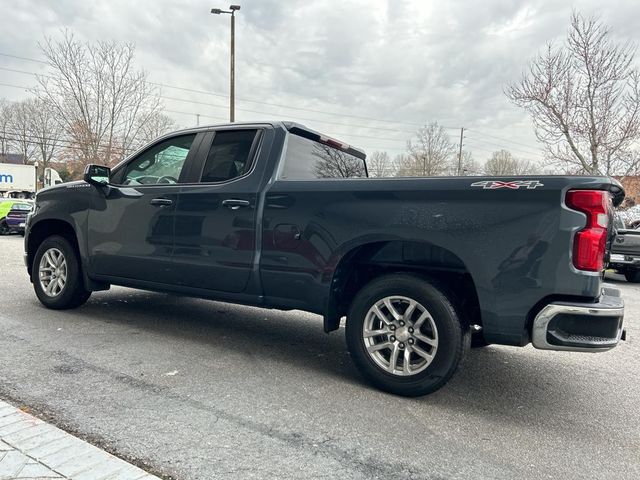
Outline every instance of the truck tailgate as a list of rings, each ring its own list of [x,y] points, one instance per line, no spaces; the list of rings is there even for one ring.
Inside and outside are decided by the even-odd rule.
[[[640,256],[640,231],[636,230],[618,230],[612,246],[612,253],[632,255]]]

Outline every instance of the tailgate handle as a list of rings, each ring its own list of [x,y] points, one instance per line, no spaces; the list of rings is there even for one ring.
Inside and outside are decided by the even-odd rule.
[[[250,202],[248,200],[234,199],[227,199],[222,202],[222,205],[227,207],[231,209],[232,210],[236,210],[242,207],[246,207],[250,206]]]
[[[150,204],[154,206],[158,206],[162,207],[166,206],[170,206],[174,203],[171,199],[163,198],[155,198],[150,201]]]

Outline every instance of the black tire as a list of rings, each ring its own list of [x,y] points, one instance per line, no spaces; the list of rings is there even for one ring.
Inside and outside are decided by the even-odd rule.
[[[627,270],[624,274],[625,277],[628,282],[633,283],[640,283],[640,270],[636,269],[634,270]]]
[[[36,295],[42,304],[46,307],[52,309],[69,309],[76,308],[85,303],[92,293],[85,289],[78,257],[75,249],[66,238],[56,235],[49,237],[43,241],[36,252],[32,269],[32,279]],[[62,253],[66,262],[66,282],[59,292],[54,297],[47,294],[44,289],[39,277],[39,268],[42,258],[49,249],[56,249]]]
[[[417,276],[405,274],[392,274],[373,280],[362,289],[353,300],[347,319],[346,330],[346,338],[349,350],[354,361],[362,375],[377,388],[394,394],[411,397],[429,394],[444,386],[454,373],[470,346],[470,332],[468,327],[463,326],[453,305],[442,289]],[[363,334],[367,312],[378,302],[390,296],[400,296],[415,300],[429,312],[437,330],[437,349],[431,361],[424,370],[405,376],[389,372],[377,364],[367,350]]]
[[[10,229],[7,224],[5,219],[2,219],[0,222],[0,235],[7,235],[10,233]]]

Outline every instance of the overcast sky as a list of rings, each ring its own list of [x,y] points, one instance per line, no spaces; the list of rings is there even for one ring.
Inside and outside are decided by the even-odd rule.
[[[236,18],[236,120],[284,119],[295,120],[368,151],[387,150],[392,156],[405,150],[406,141],[419,125],[436,121],[449,128],[452,141],[458,142],[461,127],[466,127],[464,146],[481,163],[495,150],[505,147],[521,158],[539,159],[541,155],[528,114],[507,102],[502,87],[518,78],[527,62],[546,42],[565,38],[572,6],[585,15],[600,14],[619,38],[640,40],[640,0],[578,1],[508,1],[298,0],[238,0],[242,7]],[[229,6],[216,0],[167,1],[161,0],[60,0],[52,1],[0,0],[0,55],[0,83],[22,87],[0,86],[0,97],[16,100],[30,95],[24,89],[34,85],[34,76],[5,69],[44,73],[44,64],[5,56],[12,55],[36,60],[43,59],[37,44],[45,36],[57,36],[64,27],[86,40],[112,39],[136,43],[137,66],[145,69],[152,81],[211,93],[192,93],[167,87],[162,88],[164,106],[180,126],[195,126],[197,113],[201,123],[219,123],[228,119],[229,17],[209,14],[210,8]]]

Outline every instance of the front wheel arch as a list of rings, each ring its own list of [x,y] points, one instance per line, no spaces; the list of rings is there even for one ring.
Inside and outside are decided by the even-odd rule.
[[[81,258],[79,248],[77,236],[75,230],[71,224],[66,221],[58,219],[46,219],[35,223],[29,227],[29,233],[27,242],[27,266],[30,277],[33,272],[33,263],[36,252],[41,244],[48,238],[55,235],[61,236],[67,239],[74,248],[79,259]]]

